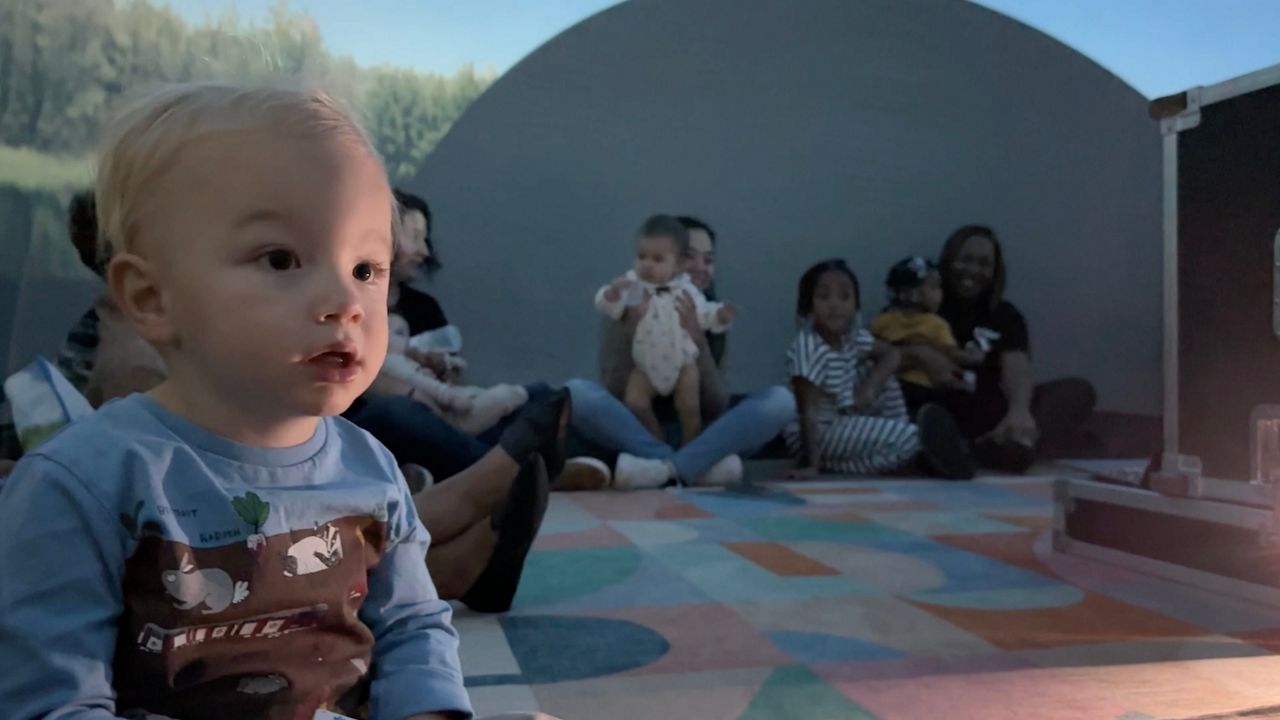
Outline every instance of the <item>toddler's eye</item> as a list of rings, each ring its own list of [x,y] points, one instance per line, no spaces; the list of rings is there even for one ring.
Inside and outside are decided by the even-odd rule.
[[[282,249],[278,249],[267,252],[261,257],[272,270],[281,271],[285,271],[300,267],[300,261],[296,254],[291,251]]]
[[[368,282],[377,279],[386,275],[386,268],[375,263],[369,262],[364,262],[356,265],[353,269],[352,274],[354,278],[361,282]]]

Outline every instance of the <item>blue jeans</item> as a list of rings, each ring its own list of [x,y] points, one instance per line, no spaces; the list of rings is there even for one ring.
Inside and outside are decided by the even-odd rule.
[[[779,434],[796,413],[795,399],[790,391],[780,386],[770,387],[743,398],[703,429],[702,433],[688,444],[677,450],[670,444],[659,440],[647,431],[628,408],[599,384],[589,380],[573,379],[564,384],[570,393],[572,408],[570,455],[583,454],[595,456],[612,465],[619,451],[643,458],[670,460],[682,482],[691,482],[702,476],[712,465],[732,453],[746,456],[758,450]]]
[[[437,481],[443,481],[471,466],[494,447],[502,433],[518,414],[519,410],[504,417],[493,427],[477,436],[471,436],[454,427],[424,404],[404,396],[388,396],[368,394],[358,399],[344,415],[347,419],[368,432],[389,449],[398,463],[413,463],[425,467]],[[530,404],[540,401],[552,391],[545,383],[526,385]]]

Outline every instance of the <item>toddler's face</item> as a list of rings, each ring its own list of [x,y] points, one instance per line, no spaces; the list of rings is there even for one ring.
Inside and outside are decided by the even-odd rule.
[[[820,276],[815,286],[813,304],[813,324],[820,329],[836,334],[842,334],[849,331],[858,308],[854,293],[853,283],[845,273],[837,271],[827,271]]]
[[[644,281],[661,285],[670,281],[680,272],[682,261],[677,255],[677,245],[674,239],[664,236],[658,237],[647,237],[639,239],[634,269],[638,277]]]
[[[388,330],[387,297],[391,259],[391,194],[381,165],[363,147],[338,138],[317,139],[274,130],[252,130],[215,135],[193,142],[164,177],[144,213],[138,248],[154,266],[161,296],[174,331],[172,343],[165,350],[173,377],[265,419],[339,414],[370,385],[385,357]]]
[[[915,295],[915,302],[919,303],[927,312],[936,313],[940,308],[943,298],[942,280],[939,272],[935,270],[930,270],[924,283],[914,291]]]

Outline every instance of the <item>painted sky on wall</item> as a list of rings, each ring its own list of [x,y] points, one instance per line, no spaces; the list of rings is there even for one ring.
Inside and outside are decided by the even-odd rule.
[[[977,0],[979,4],[1011,16],[1054,37],[1097,61],[1150,98],[1172,93],[1197,85],[1210,84],[1280,62],[1280,0]],[[315,19],[329,49],[352,56],[362,65],[388,64],[448,75],[465,63],[501,73],[560,32],[595,13],[618,3],[614,0],[361,0],[291,0],[288,7],[307,12]],[[233,9],[244,21],[264,19],[278,0],[163,0],[188,21],[199,21]]]

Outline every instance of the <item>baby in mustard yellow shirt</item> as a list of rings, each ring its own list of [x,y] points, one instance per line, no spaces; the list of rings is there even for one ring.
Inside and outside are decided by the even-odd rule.
[[[924,345],[940,351],[962,368],[980,365],[984,354],[976,347],[960,349],[949,325],[937,312],[942,302],[942,284],[940,272],[935,264],[920,256],[913,256],[898,262],[890,269],[886,282],[891,300],[888,307],[871,322],[870,330],[876,338],[895,346]],[[899,374],[899,380],[928,387],[934,386],[927,373],[919,369],[906,369]],[[972,389],[972,373],[961,373],[948,386]]]

